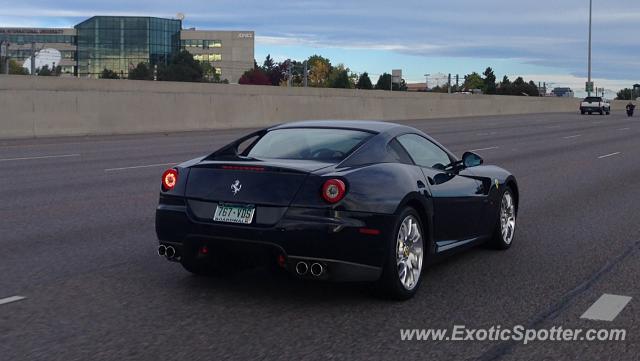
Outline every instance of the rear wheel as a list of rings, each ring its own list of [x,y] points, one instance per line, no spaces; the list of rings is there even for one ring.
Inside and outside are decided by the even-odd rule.
[[[501,196],[500,208],[496,228],[493,236],[488,243],[492,248],[504,250],[510,248],[513,240],[516,226],[516,209],[515,200],[512,191],[509,187],[506,187]]]
[[[379,284],[379,289],[385,296],[399,300],[405,300],[410,298],[416,293],[421,281],[425,245],[423,228],[418,214],[412,207],[406,207],[400,214],[397,220],[392,239],[389,240],[389,245],[387,258]]]

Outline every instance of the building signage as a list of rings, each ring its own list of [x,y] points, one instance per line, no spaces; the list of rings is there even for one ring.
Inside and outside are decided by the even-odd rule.
[[[238,36],[238,38],[253,38],[253,34],[251,33],[239,33]]]
[[[3,34],[63,34],[63,29],[48,29],[28,28],[0,28],[0,33]]]

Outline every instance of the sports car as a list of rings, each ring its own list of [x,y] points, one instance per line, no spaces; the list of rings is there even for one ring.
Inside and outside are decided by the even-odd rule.
[[[484,165],[481,157],[473,152],[465,152],[460,159],[428,135],[409,126],[377,121],[303,121],[277,125],[251,133],[206,156],[185,162],[163,172],[156,216],[156,230],[159,241],[158,255],[180,262],[185,269],[198,275],[222,274],[241,265],[270,264],[302,279],[369,282],[383,293],[397,299],[407,299],[416,294],[422,279],[425,266],[444,255],[481,243],[503,250],[512,246],[520,197],[515,176],[500,167]]]

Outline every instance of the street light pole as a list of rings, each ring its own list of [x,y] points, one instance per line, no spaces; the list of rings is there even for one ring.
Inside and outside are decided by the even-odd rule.
[[[588,91],[588,96],[591,96],[591,86],[590,86],[592,79],[591,75],[592,67],[592,0],[589,0],[589,29],[588,52],[588,84],[589,82]]]
[[[432,74],[424,74],[425,78],[425,91],[428,91],[428,77]]]

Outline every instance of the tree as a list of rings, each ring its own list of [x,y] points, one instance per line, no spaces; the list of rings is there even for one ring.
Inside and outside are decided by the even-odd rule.
[[[484,79],[484,84],[483,88],[485,94],[496,94],[497,87],[496,82],[496,77],[491,67],[488,67],[483,74],[485,78]]]
[[[329,87],[334,88],[344,88],[349,89],[355,87],[351,80],[348,69],[344,68],[344,66],[339,66],[334,68],[330,75],[328,83]]]
[[[392,78],[391,74],[383,73],[378,79],[376,84],[375,89],[384,90],[389,90],[391,85]],[[407,91],[406,81],[402,78],[400,84],[396,83],[393,83],[393,91]]]
[[[140,62],[135,68],[129,71],[128,75],[128,79],[133,80],[153,80],[153,70],[148,64],[144,62]]]
[[[284,79],[289,65],[290,59],[276,64],[268,55],[263,65],[262,70],[270,80],[272,86],[280,86]]]
[[[260,85],[272,85],[271,81],[261,68],[252,69],[247,71],[243,74],[239,80],[239,84]]]
[[[309,80],[310,86],[319,87],[323,87],[327,86],[327,82],[332,69],[329,59],[323,57],[318,55],[313,55],[307,60],[309,68]]]
[[[39,76],[50,76],[52,75],[52,71],[50,70],[48,65],[45,65],[40,68],[37,68],[36,70],[36,74]]]
[[[9,74],[14,75],[28,75],[29,71],[18,63],[18,62],[10,58],[9,63]],[[0,73],[5,74],[6,70],[5,69],[6,65],[3,61],[2,63],[4,64],[0,64],[0,69],[1,69]]]
[[[623,89],[621,89],[621,90],[617,92],[617,96],[616,99],[619,100],[633,100],[635,99],[635,95],[633,89],[627,88]]]
[[[538,86],[533,81],[529,81],[529,83],[528,83],[525,91],[528,95],[533,96],[540,96]]]
[[[373,85],[369,76],[367,72],[363,72],[358,79],[356,86],[357,89],[364,89],[368,90],[373,89]]]
[[[391,75],[387,73],[383,73],[383,74],[379,76],[378,80],[375,86],[375,89],[380,90],[387,90],[391,89]]]
[[[117,73],[109,69],[105,68],[104,68],[99,77],[103,79],[118,79],[120,78]]]
[[[267,73],[273,70],[275,66],[275,62],[274,61],[270,56],[270,54],[268,54],[263,63],[262,69]]]
[[[474,72],[470,74],[469,74],[464,77],[464,82],[463,87],[467,90],[481,89],[482,90],[484,86],[484,80],[478,73]]]
[[[510,94],[511,90],[511,82],[508,77],[507,75],[504,75],[503,79],[498,86],[497,90],[497,94],[502,95],[506,95]]]
[[[184,50],[183,50],[172,57],[168,65],[158,67],[158,79],[166,81],[198,82],[203,81],[203,69],[199,62],[194,59],[192,54]]]
[[[201,68],[202,66],[203,72],[204,80],[208,82],[216,83],[220,83],[221,82],[220,78],[220,74],[218,74],[217,70],[211,63],[207,61],[202,61],[204,62],[200,62]]]

